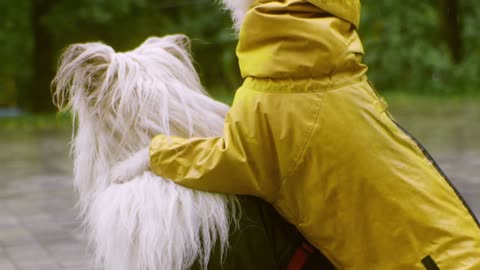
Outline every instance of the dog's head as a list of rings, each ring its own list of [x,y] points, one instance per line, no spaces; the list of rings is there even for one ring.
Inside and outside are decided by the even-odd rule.
[[[197,76],[191,64],[189,52],[186,48],[189,40],[183,35],[173,35],[160,38],[149,38],[140,46],[136,49],[125,53],[116,52],[109,46],[99,42],[79,44],[74,44],[68,47],[62,55],[57,74],[53,82],[54,89],[53,96],[54,102],[62,111],[71,110],[77,113],[84,108],[93,114],[98,112],[97,117],[110,111],[118,113],[119,109],[126,104],[130,105],[147,100],[141,99],[147,95],[163,94],[167,90],[169,83],[181,84],[187,89],[195,91],[201,91],[201,87]]]
[[[173,35],[160,38],[153,37],[148,39],[136,49],[123,53],[116,52],[110,47],[101,43],[74,44],[67,48],[61,59],[57,74],[53,82],[53,102],[63,111],[71,111],[78,122],[73,141],[74,171],[76,186],[81,194],[89,194],[109,184],[104,175],[116,162],[128,158],[131,154],[148,145],[153,136],[160,134],[183,136],[208,136],[221,131],[228,106],[213,100],[204,93],[190,56],[188,38],[182,35]]]
[[[208,111],[212,111],[213,102],[205,96],[197,74],[193,66],[189,53],[189,39],[182,35],[172,35],[161,38],[150,38],[134,50],[123,53],[117,53],[110,47],[101,43],[95,43],[75,44],[68,47],[62,56],[57,75],[53,83],[54,89],[53,96],[55,104],[62,110],[72,110],[79,120],[81,126],[82,121],[94,121],[106,128],[101,131],[122,134],[129,130],[136,130],[138,135],[143,132],[150,137],[159,133],[189,136],[194,132],[193,110],[197,114],[203,110],[199,106],[208,100],[209,104]],[[219,104],[215,104],[222,118],[227,108]]]

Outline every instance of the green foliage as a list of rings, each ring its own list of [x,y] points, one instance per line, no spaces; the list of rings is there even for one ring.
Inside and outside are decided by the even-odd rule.
[[[51,10],[40,20],[51,32],[56,56],[60,55],[62,49],[69,44],[79,42],[102,41],[121,51],[132,49],[148,37],[176,33],[184,33],[191,37],[193,54],[204,85],[218,96],[228,97],[240,83],[238,67],[235,51],[236,42],[228,15],[212,0],[42,0],[53,4]],[[434,0],[417,1],[411,0],[400,1],[394,0],[363,0],[362,22],[360,32],[366,51],[365,61],[370,67],[369,77],[383,90],[411,89],[416,92],[441,94],[475,92],[480,91],[480,37],[476,26],[480,24],[480,1],[460,0],[460,18],[463,26],[461,30],[465,59],[459,64],[452,62],[441,24],[438,1]],[[31,24],[32,0],[0,0],[0,101],[0,106],[15,105],[15,98],[20,101],[27,99],[32,77],[33,28]]]
[[[69,133],[72,129],[72,120],[70,115],[66,114],[60,116],[53,114],[45,114],[35,115],[27,114],[17,117],[0,117],[0,135],[5,135],[3,134],[10,133],[15,134],[20,132],[23,133],[43,131],[56,130],[62,130]]]
[[[31,76],[31,58],[32,42],[30,38],[31,30],[28,19],[29,18],[30,0],[18,0],[14,1],[0,0],[0,92],[0,106],[12,106],[16,104],[17,96],[16,90],[17,86],[22,86],[26,85]]]
[[[369,76],[380,88],[388,90],[401,89],[412,89],[416,91],[442,94],[456,92],[480,91],[480,52],[479,48],[480,37],[476,28],[480,21],[480,1],[461,1],[461,17],[464,27],[462,33],[464,43],[465,59],[461,64],[455,64],[451,59],[448,47],[444,40],[445,33],[440,27],[440,20],[437,2],[432,0],[426,1],[407,0],[403,1],[389,0],[376,1],[372,0],[364,0],[360,33],[363,40],[366,52],[365,62],[370,66]]]
[[[25,72],[21,70],[30,64],[29,62],[32,43],[27,37],[30,35],[30,26],[28,20],[30,4],[30,0],[16,0],[14,5],[9,1],[2,0],[4,1],[0,1],[0,45],[1,43],[0,57],[2,60],[0,66],[0,73],[4,76]]]

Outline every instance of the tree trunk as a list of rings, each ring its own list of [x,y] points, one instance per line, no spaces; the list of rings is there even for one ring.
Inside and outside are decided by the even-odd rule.
[[[55,74],[55,63],[52,37],[45,24],[42,23],[42,19],[50,10],[54,2],[53,0],[32,0],[32,12],[31,16],[33,33],[33,72],[32,85],[30,89],[30,107],[33,113],[39,113],[55,111],[54,109],[50,92],[50,84]]]
[[[440,8],[440,27],[441,25],[440,34],[444,37],[447,44],[449,48],[450,52],[452,58],[455,63],[460,63],[463,59],[463,43],[461,35],[462,35],[462,26],[458,0],[439,0]]]

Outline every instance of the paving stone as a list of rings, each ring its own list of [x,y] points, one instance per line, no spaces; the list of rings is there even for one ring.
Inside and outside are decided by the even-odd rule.
[[[88,255],[86,246],[80,243],[65,242],[63,243],[48,243],[50,244],[44,247],[59,261],[70,261],[78,259],[76,258],[81,258],[86,259]]]
[[[38,205],[28,201],[14,200],[16,201],[7,201],[6,204],[11,213],[17,216],[27,216],[34,215],[42,213],[42,209]]]
[[[0,230],[1,230],[7,227],[12,227],[17,226],[19,225],[19,221],[17,217],[8,214],[6,215],[1,215],[0,222]]]
[[[35,240],[33,236],[29,231],[22,227],[18,226],[13,226],[15,227],[11,227],[3,228],[0,232],[0,243],[5,247],[23,245],[29,244],[33,242],[35,242]]]
[[[30,262],[22,262],[16,263],[18,270],[59,270],[64,269],[55,262],[51,261],[34,261]]]
[[[18,270],[15,266],[10,259],[0,254],[0,269],[3,270]]]
[[[76,268],[89,269],[93,267],[93,266],[92,262],[86,261],[83,259],[74,259],[70,260],[60,261],[60,265],[66,269]]]
[[[35,243],[31,243],[27,245],[12,246],[8,246],[5,248],[6,252],[11,259],[16,262],[51,262],[50,254],[39,244]]]

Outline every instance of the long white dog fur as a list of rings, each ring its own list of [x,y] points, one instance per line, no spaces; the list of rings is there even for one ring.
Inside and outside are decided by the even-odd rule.
[[[222,2],[225,8],[229,11],[230,11],[233,22],[233,26],[234,28],[237,33],[239,32],[245,16],[247,12],[252,5],[255,1],[256,0],[222,0]]]
[[[148,154],[144,151],[155,134],[168,134],[186,137],[191,136],[217,136],[222,134],[224,117],[229,107],[208,97],[203,90],[189,54],[187,37],[180,35],[174,35],[161,38],[150,38],[135,50],[124,53],[115,52],[112,48],[101,43],[76,44],[69,47],[63,54],[54,83],[54,101],[62,111],[71,111],[78,126],[74,132],[72,153],[74,158],[74,184],[79,196],[79,206],[83,222],[91,241],[96,259],[96,267],[105,270],[129,270],[188,269],[197,259],[203,267],[207,266],[213,246],[218,243],[223,251],[227,248],[230,227],[235,220],[235,198],[189,190],[152,174],[148,169]],[[142,164],[130,164],[133,181],[120,185],[112,183],[112,169],[118,163],[126,159],[137,160]],[[138,168],[145,168],[138,175]]]

